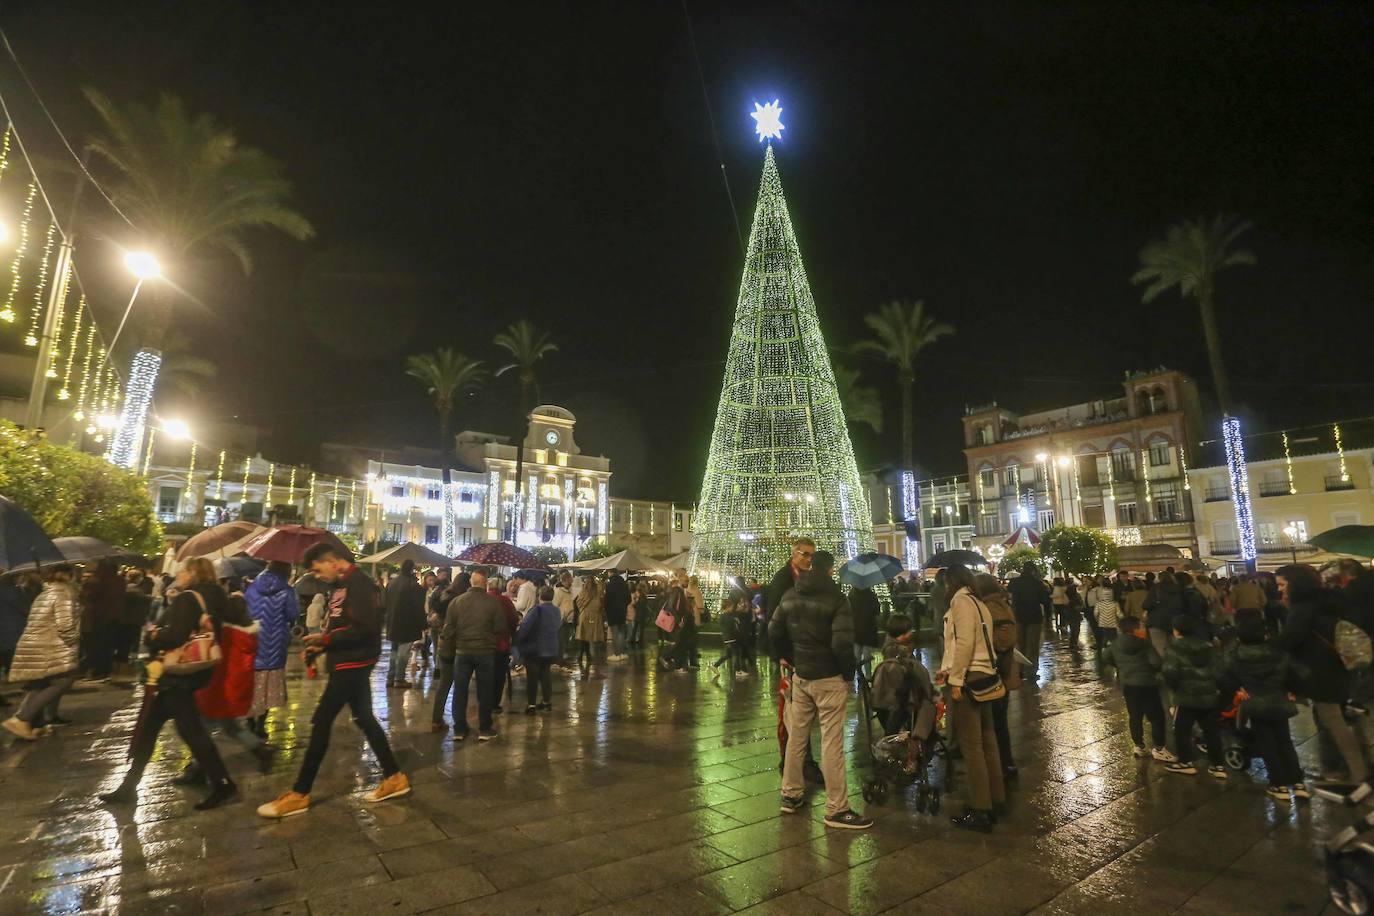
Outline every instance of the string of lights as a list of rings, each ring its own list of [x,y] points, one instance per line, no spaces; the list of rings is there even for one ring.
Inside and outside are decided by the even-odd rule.
[[[29,186],[19,223],[19,239],[10,265],[11,283],[3,304],[0,308],[0,322],[13,323],[16,319],[14,307],[21,280],[21,268],[28,245],[30,220],[34,201],[37,191],[37,181],[32,181]]]
[[[73,419],[78,422],[85,421],[86,415],[87,397],[90,385],[92,357],[94,352],[94,340],[96,332],[96,327],[93,319],[88,328],[85,345],[83,365],[76,408],[73,415]]]
[[[66,365],[63,373],[61,385],[56,396],[58,400],[67,401],[71,396],[70,385],[74,363],[77,358],[78,348],[82,326],[82,317],[86,309],[85,296],[80,296],[72,324],[72,331],[67,353]]]
[[[45,376],[49,379],[56,379],[58,375],[56,367],[60,359],[60,342],[66,314],[66,301],[69,290],[70,269],[69,261],[58,283],[54,307],[54,319],[52,336],[46,342],[48,359]]]

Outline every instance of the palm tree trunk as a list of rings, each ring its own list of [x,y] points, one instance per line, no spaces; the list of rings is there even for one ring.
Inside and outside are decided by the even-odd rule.
[[[162,363],[161,347],[171,324],[170,293],[157,281],[140,286],[138,303],[131,303],[131,308],[141,304],[146,314],[147,333],[144,346],[135,354],[126,377],[124,404],[107,453],[108,461],[131,470],[137,466],[141,455],[147,419]]]
[[[442,487],[443,509],[441,538],[444,552],[451,557],[456,548],[455,510],[452,503],[451,482],[452,469],[450,432],[451,412],[451,405],[440,405],[439,410],[439,425],[442,472]]]
[[[900,374],[902,423],[902,449],[903,471],[914,471],[913,463],[914,441],[914,410],[913,401],[914,375],[904,372]]]
[[[1231,395],[1228,377],[1225,368],[1212,293],[1211,289],[1199,289],[1198,300],[1206,346],[1216,394],[1223,414],[1229,414],[1232,407]]]
[[[527,435],[528,416],[529,410],[527,406],[529,385],[523,374],[520,383],[520,418],[516,443],[516,468],[514,517],[511,536],[512,543],[518,541],[518,533],[523,522],[523,444]]]

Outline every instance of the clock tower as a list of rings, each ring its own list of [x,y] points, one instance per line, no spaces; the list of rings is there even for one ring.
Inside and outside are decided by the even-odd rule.
[[[525,443],[526,449],[539,449],[560,452],[572,455],[581,454],[574,438],[575,415],[564,408],[552,405],[541,405],[533,410],[530,415],[529,434]]]

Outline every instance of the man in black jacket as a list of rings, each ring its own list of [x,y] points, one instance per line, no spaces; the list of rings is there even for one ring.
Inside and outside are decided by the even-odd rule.
[[[623,660],[627,659],[626,648],[626,631],[627,611],[630,599],[630,592],[627,584],[618,571],[613,571],[606,583],[603,598],[603,603],[606,624],[611,632],[613,644],[609,660]]]
[[[409,688],[413,686],[404,678],[413,643],[421,638],[427,626],[425,607],[426,593],[415,577],[413,561],[408,559],[402,563],[400,573],[390,581],[385,594],[386,634],[391,644],[390,663],[387,674],[387,687]]]
[[[819,718],[821,734],[821,765],[827,792],[825,824],[834,827],[862,830],[872,826],[872,821],[853,812],[849,805],[843,742],[849,683],[854,674],[853,623],[849,603],[831,576],[835,558],[825,551],[809,556],[811,569],[783,596],[768,625],[777,656],[793,668],[785,711],[788,740],[783,774],[781,811],[793,814],[802,808],[804,791],[803,764],[813,722]]]
[[[811,538],[801,537],[794,542],[789,562],[776,572],[763,592],[763,622],[762,633],[764,645],[760,647],[763,652],[775,655],[769,647],[769,624],[784,595],[797,584],[803,574],[812,568],[813,558],[816,552],[815,542]]]
[[[1008,589],[1011,595],[1013,612],[1020,630],[1020,641],[1019,650],[1029,662],[1027,675],[1033,680],[1039,680],[1038,662],[1043,636],[1042,628],[1044,616],[1052,613],[1053,608],[1049,591],[1033,566],[1028,563],[1019,575],[1012,579]]]
[[[307,654],[325,653],[328,680],[312,720],[312,732],[301,769],[292,790],[257,808],[263,817],[278,818],[304,813],[310,807],[309,794],[329,746],[332,725],[339,712],[348,705],[383,770],[383,783],[363,796],[368,803],[410,794],[409,778],[399,769],[386,734],[373,714],[369,678],[381,652],[382,622],[375,585],[339,548],[323,542],[307,549],[303,561],[321,581],[332,585],[322,632],[304,636]]]

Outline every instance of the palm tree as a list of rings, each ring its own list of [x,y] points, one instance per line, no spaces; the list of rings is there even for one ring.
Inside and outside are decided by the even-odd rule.
[[[1234,266],[1252,266],[1257,262],[1252,251],[1236,247],[1237,239],[1251,228],[1251,224],[1231,215],[1219,214],[1210,219],[1185,220],[1169,228],[1163,238],[1150,241],[1140,252],[1140,269],[1130,278],[1133,284],[1147,284],[1142,294],[1142,302],[1148,304],[1170,288],[1177,286],[1182,296],[1195,298],[1199,308],[1215,390],[1223,413],[1228,413],[1232,406],[1229,382],[1225,369],[1215,311],[1215,276],[1221,269]]]
[[[481,363],[456,352],[451,348],[443,347],[431,354],[412,355],[406,358],[406,373],[425,385],[438,413],[441,459],[443,471],[444,521],[443,539],[445,552],[456,550],[456,545],[453,541],[452,508],[450,497],[452,443],[451,438],[451,418],[455,397],[461,392],[473,390],[485,381],[487,374]]]
[[[160,348],[162,360],[158,376],[158,382],[161,390],[177,393],[185,400],[192,400],[200,394],[205,383],[217,377],[219,373],[219,365],[210,359],[195,354],[193,345],[188,335],[178,330],[168,330],[163,337]],[[146,337],[138,340],[132,348],[134,352],[143,348]]]
[[[545,332],[538,330],[530,321],[521,319],[494,337],[494,345],[508,351],[514,361],[496,370],[495,375],[500,376],[511,370],[518,370],[520,409],[519,431],[516,441],[515,516],[512,528],[512,540],[519,529],[523,489],[523,459],[524,443],[528,430],[529,414],[533,407],[529,399],[531,388],[538,396],[538,384],[534,366],[539,360],[558,349]]]
[[[906,303],[893,301],[882,305],[878,311],[865,316],[864,321],[874,333],[874,339],[861,341],[853,347],[855,352],[875,354],[895,365],[901,390],[902,434],[902,457],[904,470],[913,470],[914,384],[917,354],[939,339],[956,333],[952,326],[938,322],[925,315],[923,302]]]
[[[155,253],[168,275],[177,279],[192,256],[229,254],[247,274],[253,265],[243,232],[256,228],[273,228],[301,241],[314,235],[310,222],[286,203],[291,189],[278,161],[255,148],[239,145],[232,131],[207,115],[190,115],[178,98],[165,93],[154,107],[133,103],[119,107],[94,89],[84,90],[101,121],[104,133],[88,141],[88,149],[109,167],[111,175],[102,183],[115,204],[142,237],[137,243]],[[144,321],[146,347],[137,354],[127,388],[147,393],[141,400],[131,397],[114,446],[117,450],[123,437],[124,461],[137,460],[136,436],[142,432],[147,406],[157,381],[159,357],[172,317],[177,284],[159,282],[146,285],[139,302]]]
[[[880,399],[876,390],[859,384],[859,371],[841,366],[834,366],[834,372],[839,398],[848,422],[854,425],[867,425],[874,433],[882,434],[882,416]]]

